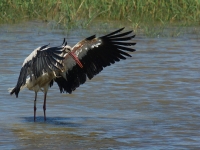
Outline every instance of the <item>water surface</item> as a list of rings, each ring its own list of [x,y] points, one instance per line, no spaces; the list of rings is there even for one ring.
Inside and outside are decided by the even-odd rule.
[[[200,98],[200,52],[199,37],[194,33],[188,33],[176,38],[165,37],[149,38],[139,34],[133,41],[137,42],[136,48],[137,52],[131,53],[132,57],[106,68],[98,75],[91,80],[82,85],[72,94],[60,94],[56,84],[49,90],[47,100],[47,121],[43,122],[43,93],[39,93],[37,104],[37,121],[33,123],[33,108],[34,92],[26,90],[19,93],[19,99],[9,95],[7,91],[8,88],[15,86],[23,60],[37,47],[43,45],[50,43],[54,46],[60,45],[65,36],[69,44],[73,45],[80,40],[95,33],[102,35],[108,31],[112,31],[116,29],[102,29],[72,30],[68,32],[57,29],[52,30],[48,28],[48,24],[43,24],[36,22],[32,22],[18,25],[2,25],[0,31],[0,51],[1,55],[0,60],[1,81],[0,88],[0,148],[3,149],[124,149],[189,149],[200,148]]]

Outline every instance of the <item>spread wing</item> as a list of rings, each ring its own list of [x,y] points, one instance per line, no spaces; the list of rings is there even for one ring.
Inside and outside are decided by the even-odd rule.
[[[131,46],[137,44],[131,41],[131,39],[135,37],[135,35],[131,35],[132,31],[125,32],[123,33],[119,33],[125,28],[122,28],[118,30],[104,36],[103,36],[96,38],[95,35],[89,37],[79,42],[72,48],[72,52],[78,57],[80,61],[83,65],[83,68],[80,68],[70,56],[66,57],[64,61],[65,63],[66,71],[64,75],[61,75],[64,77],[56,78],[55,81],[57,82],[60,89],[60,92],[65,92],[63,91],[70,93],[86,81],[87,77],[91,79],[96,75],[103,70],[103,68],[108,66],[122,59],[126,59],[126,57],[130,57],[132,56],[126,52],[132,52],[136,50],[130,47]]]
[[[28,62],[27,63],[30,71],[29,75],[33,74],[35,78],[36,78],[40,77],[43,73],[55,71],[62,70],[63,66],[62,61],[64,58],[64,52],[62,47],[47,47],[47,48],[40,50],[38,50],[36,56],[32,58],[33,59]]]
[[[10,94],[16,93],[15,94],[17,98],[21,87],[26,84],[26,81],[27,77],[30,77],[31,81],[33,78],[36,79],[42,75],[43,73],[55,71],[62,70],[63,68],[62,60],[64,59],[63,54],[64,56],[64,51],[63,46],[57,47],[48,47],[48,45],[45,45],[36,49],[25,59],[21,69],[20,73],[16,87],[12,90]],[[63,45],[65,41],[66,40],[64,40]]]

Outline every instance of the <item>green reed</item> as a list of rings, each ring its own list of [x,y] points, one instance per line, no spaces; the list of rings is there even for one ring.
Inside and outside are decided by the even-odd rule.
[[[36,19],[46,21],[50,21],[54,20],[59,25],[67,27],[81,26],[86,27],[91,25],[94,20],[102,20],[102,22],[110,21],[115,20],[126,22],[130,25],[136,30],[140,29],[145,30],[145,27],[155,25],[161,25],[178,24],[183,26],[194,25],[200,25],[200,0],[0,0],[0,23],[11,23],[20,22],[26,20],[31,20]]]

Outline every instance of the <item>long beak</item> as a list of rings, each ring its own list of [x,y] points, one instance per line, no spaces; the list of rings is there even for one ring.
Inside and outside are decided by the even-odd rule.
[[[73,54],[73,52],[69,52],[69,54],[76,62],[82,69],[83,67],[83,65],[82,64],[76,55]]]

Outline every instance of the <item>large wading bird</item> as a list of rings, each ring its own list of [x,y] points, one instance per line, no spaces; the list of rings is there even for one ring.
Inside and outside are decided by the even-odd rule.
[[[79,42],[73,47],[68,46],[64,38],[63,45],[56,47],[49,47],[49,45],[45,45],[36,49],[25,59],[20,72],[16,86],[12,89],[9,90],[11,95],[15,93],[17,98],[19,93],[25,87],[35,92],[34,109],[34,122],[36,119],[36,105],[37,93],[40,91],[44,92],[44,102],[43,104],[44,120],[46,120],[46,99],[48,88],[52,86],[55,81],[58,85],[61,93],[71,93],[78,87],[82,84],[84,84],[87,78],[92,79],[96,75],[102,71],[104,67],[110,66],[110,65],[123,59],[123,60],[127,58],[132,56],[125,51],[132,52],[136,50],[128,46],[137,44],[130,40],[136,36],[132,35],[132,31],[121,33],[124,28],[122,28],[104,36],[98,37],[94,35],[87,38]]]

